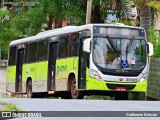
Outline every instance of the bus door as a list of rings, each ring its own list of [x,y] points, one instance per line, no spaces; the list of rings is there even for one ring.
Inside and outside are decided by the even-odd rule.
[[[17,56],[16,69],[16,79],[15,86],[16,90],[15,88],[16,91],[14,92],[22,92],[22,71],[24,56],[24,48],[20,48],[22,49],[18,49],[17,52]]]
[[[57,53],[56,55],[57,51],[57,42],[51,42],[53,43],[49,43],[49,53],[48,68],[48,90],[52,91],[55,90],[55,75],[56,67],[56,63]]]
[[[89,55],[87,53],[83,52],[82,47],[83,49],[83,40],[85,39],[80,39],[80,43],[79,48],[80,46],[79,51],[79,63],[78,78],[78,89],[85,89],[86,87],[86,69],[88,65],[89,57]]]

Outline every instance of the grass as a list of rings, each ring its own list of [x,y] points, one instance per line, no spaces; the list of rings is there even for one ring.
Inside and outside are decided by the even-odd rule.
[[[10,96],[8,95],[2,95],[1,98],[10,98]]]
[[[16,111],[17,112],[21,110],[19,109],[18,109],[16,105],[12,104],[13,103],[0,102],[0,105],[6,106],[4,108],[0,110],[1,111]]]
[[[92,96],[85,96],[84,99],[97,100],[114,100],[114,97],[106,96],[94,95],[90,95]],[[146,100],[144,98],[144,93],[130,93],[129,91],[128,100],[144,100],[142,101]]]
[[[48,97],[44,97],[44,99],[59,99],[59,98],[51,96],[46,96]]]
[[[84,99],[95,100],[111,100],[111,97],[107,96],[102,96],[96,95],[92,95],[90,96],[85,96]]]

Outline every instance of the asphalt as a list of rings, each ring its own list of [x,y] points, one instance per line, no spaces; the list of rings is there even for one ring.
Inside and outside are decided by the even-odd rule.
[[[149,111],[149,112],[153,111],[158,112],[158,115],[160,115],[160,113],[157,111],[160,111],[160,102],[158,101],[125,101],[105,100],[73,100],[53,99],[36,99],[18,98],[1,98],[0,101],[10,103],[16,104],[18,108],[19,108],[23,111],[36,111],[34,112],[46,111],[46,115],[47,113],[48,115],[49,111],[52,111],[54,115],[53,116],[58,114],[60,113],[55,114],[54,112],[59,111],[60,112],[70,111],[69,116],[71,117],[60,117],[62,116],[54,117],[54,118],[54,120],[74,120],[72,119],[81,120],[81,119],[88,120],[101,120],[105,119],[110,120],[135,120],[159,120],[160,118],[156,117],[139,117],[141,118],[135,117],[121,117],[116,116],[116,111],[120,112],[122,111],[129,112],[140,111],[145,112]],[[84,111],[86,112],[85,115],[89,114],[89,111],[97,111],[95,112],[94,112],[93,116],[95,116],[95,114],[106,111],[110,112],[114,111],[113,112],[111,116],[113,117],[92,117],[92,114],[91,116],[87,117],[75,117],[76,111]],[[53,119],[53,118],[49,117],[41,117],[43,118],[33,118],[35,119],[39,120],[40,119],[45,119],[43,120],[49,119]],[[28,118],[16,118],[21,120],[22,119],[29,120],[29,118]],[[34,119],[32,118],[30,118],[30,119]],[[72,116],[73,113],[73,118]]]

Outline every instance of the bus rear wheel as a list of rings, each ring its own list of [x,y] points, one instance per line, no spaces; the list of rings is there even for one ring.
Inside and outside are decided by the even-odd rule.
[[[71,90],[70,88],[71,92],[71,98],[74,99],[83,99],[84,95],[79,91],[77,90],[76,86],[76,82],[75,78],[72,78],[71,85]]]
[[[27,85],[27,98],[32,98],[32,82],[30,80]]]

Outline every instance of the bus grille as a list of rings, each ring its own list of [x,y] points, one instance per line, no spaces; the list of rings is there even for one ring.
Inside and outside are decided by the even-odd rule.
[[[125,85],[116,84],[112,84],[106,83],[106,86],[110,89],[114,90],[118,87],[123,87],[127,89],[125,90],[130,90],[134,89],[136,85],[125,84]]]

